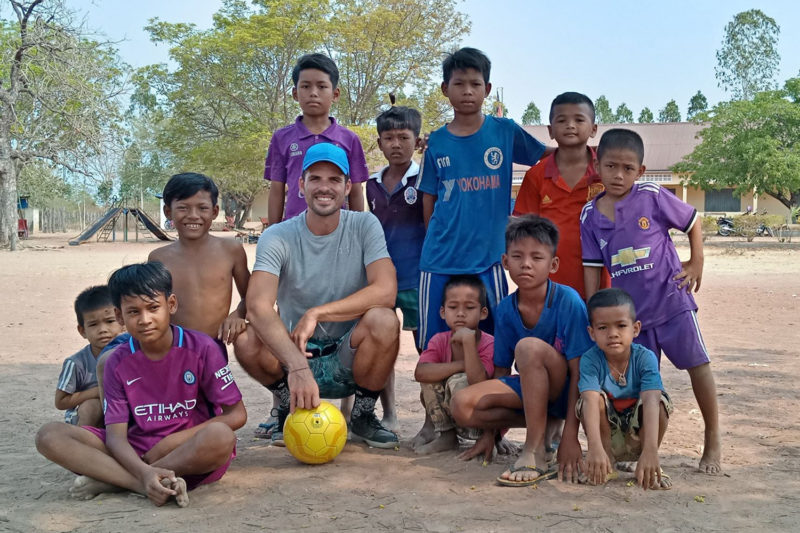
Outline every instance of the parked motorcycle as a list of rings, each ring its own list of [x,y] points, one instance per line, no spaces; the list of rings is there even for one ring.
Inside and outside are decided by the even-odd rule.
[[[717,219],[718,230],[718,234],[722,236],[739,235],[740,233],[735,228],[734,222],[732,218],[724,216],[722,216]],[[768,226],[763,223],[762,222],[755,231],[755,236],[764,236],[773,237],[774,235],[773,230]],[[746,215],[750,214],[749,211],[742,214]]]

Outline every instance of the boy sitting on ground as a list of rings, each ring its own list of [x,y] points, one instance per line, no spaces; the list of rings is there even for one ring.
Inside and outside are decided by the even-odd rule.
[[[421,195],[417,193],[419,166],[411,157],[420,143],[421,116],[417,110],[401,106],[394,106],[377,116],[378,145],[389,164],[369,177],[366,187],[367,202],[370,210],[379,220],[383,229],[388,251],[397,273],[398,292],[395,307],[401,310],[403,318],[403,329],[412,332],[416,342],[418,329],[418,295],[420,254],[425,233]],[[394,389],[394,371],[381,396],[384,413],[382,422],[388,429],[396,429],[397,423]]]
[[[558,230],[550,220],[530,215],[511,219],[506,230],[506,252],[501,259],[518,290],[501,301],[497,309],[494,355],[495,378],[468,387],[458,392],[453,399],[453,415],[459,426],[483,429],[483,434],[474,447],[461,455],[466,459],[481,454],[488,460],[493,453],[495,437],[499,429],[510,427],[527,427],[524,447],[515,464],[497,479],[498,483],[509,486],[526,486],[551,477],[560,471],[563,480],[577,481],[582,459],[578,434],[579,422],[575,414],[580,356],[593,345],[587,331],[588,323],[585,306],[575,289],[550,281],[549,274],[557,270],[559,262],[555,252],[558,242]],[[552,443],[565,420],[558,448],[558,470],[551,469]],[[520,375],[510,375],[515,362]]]
[[[588,302],[589,332],[596,344],[580,358],[579,398],[575,413],[581,421],[588,440],[588,452],[586,458],[586,474],[590,484],[602,484],[613,475],[616,461],[637,461],[635,472],[638,484],[644,489],[668,489],[672,486],[669,477],[664,474],[659,465],[658,450],[668,425],[668,418],[673,408],[669,397],[664,390],[659,372],[657,356],[650,350],[632,341],[640,332],[641,322],[637,320],[634,303],[630,295],[620,289],[605,289],[594,294]]]
[[[488,315],[486,288],[477,276],[459,275],[450,278],[444,289],[444,296],[440,312],[451,331],[438,333],[431,338],[426,349],[421,355],[415,370],[415,378],[421,385],[421,398],[427,414],[433,425],[435,433],[420,431],[411,446],[420,454],[434,453],[458,447],[458,435],[475,441],[480,435],[478,431],[457,427],[451,413],[451,400],[454,394],[467,386],[484,381],[492,377],[494,370],[493,360],[494,337],[478,329],[478,323]]]
[[[114,337],[122,332],[122,326],[116,319],[110,293],[106,285],[89,287],[79,294],[74,303],[74,307],[78,323],[77,329],[81,336],[89,341],[88,345],[65,360],[59,378],[55,395],[55,407],[60,410],[65,410],[65,420],[67,424],[103,427],[103,411],[96,372],[97,358],[103,349]]]
[[[169,320],[179,305],[176,296],[171,293],[171,275],[159,262],[125,266],[111,275],[109,285],[117,319],[125,325],[132,338],[112,351],[105,367],[106,429],[51,423],[42,427],[36,437],[36,447],[45,457],[71,471],[80,473],[70,492],[74,498],[89,499],[100,493],[126,489],[146,495],[156,505],[162,505],[172,496],[182,508],[188,504],[187,489],[221,479],[235,453],[235,431],[246,423],[246,413],[239,390],[217,345],[205,334],[171,325]]]

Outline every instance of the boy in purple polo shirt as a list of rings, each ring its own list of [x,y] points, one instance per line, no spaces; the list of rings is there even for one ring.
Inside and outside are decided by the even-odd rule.
[[[74,498],[89,499],[100,493],[126,489],[146,495],[156,505],[162,505],[172,496],[182,508],[188,504],[187,490],[221,479],[235,453],[235,431],[246,423],[246,411],[228,366],[214,340],[205,334],[171,325],[170,318],[177,308],[177,298],[171,292],[171,275],[160,262],[127,265],[113,273],[108,282],[118,321],[124,323],[132,338],[116,349],[106,362],[104,373],[104,390],[107,403],[105,414],[106,430],[60,423],[46,424],[36,437],[37,448],[47,459],[80,474],[69,491]]]
[[[401,106],[394,106],[377,116],[378,145],[389,164],[371,176],[366,185],[367,202],[370,210],[379,219],[385,235],[388,251],[397,273],[398,292],[395,304],[403,313],[403,330],[411,331],[417,341],[418,310],[419,259],[425,234],[421,197],[416,189],[420,167],[411,157],[420,144],[421,116],[417,110]],[[381,397],[384,410],[383,424],[392,429],[396,426],[397,422],[394,404],[394,373],[393,371]]]
[[[331,106],[339,97],[338,79],[339,75],[338,68],[330,58],[322,54],[314,53],[302,56],[297,62],[292,72],[293,83],[292,96],[299,103],[302,113],[293,124],[277,130],[272,137],[265,164],[264,179],[271,181],[268,204],[268,220],[271,225],[293,217],[306,210],[306,202],[299,189],[304,154],[309,147],[318,143],[331,143],[344,149],[348,156],[351,171],[350,180],[352,187],[348,197],[349,209],[356,211],[364,211],[361,183],[367,180],[368,170],[361,142],[356,134],[337,123],[329,114]]]
[[[715,382],[711,370],[709,357],[701,336],[696,315],[697,307],[690,290],[699,290],[702,276],[703,256],[701,227],[696,210],[656,184],[647,182],[635,183],[645,172],[643,140],[635,132],[623,129],[612,129],[603,134],[597,150],[597,169],[606,190],[585,206],[581,214],[581,241],[587,299],[597,292],[601,267],[605,266],[611,275],[612,287],[623,289],[632,296],[642,324],[638,342],[660,357],[662,351],[678,369],[688,369],[693,390],[705,423],[704,451],[699,465],[701,471],[712,475],[720,472],[721,450]],[[668,233],[673,228],[688,234],[691,254],[689,260],[682,263]]]

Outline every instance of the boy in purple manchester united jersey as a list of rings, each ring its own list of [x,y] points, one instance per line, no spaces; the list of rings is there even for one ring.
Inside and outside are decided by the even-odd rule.
[[[678,369],[688,369],[693,390],[705,423],[705,443],[699,470],[713,475],[720,472],[721,450],[715,382],[711,370],[709,357],[701,336],[696,315],[697,306],[690,291],[699,289],[702,277],[703,259],[701,227],[696,210],[657,184],[637,181],[645,171],[643,141],[634,131],[612,128],[601,137],[597,152],[597,169],[606,190],[585,206],[581,214],[581,239],[587,299],[597,292],[601,267],[605,266],[611,275],[612,287],[622,288],[632,296],[642,324],[642,330],[637,341],[660,357],[662,351]],[[688,234],[691,253],[689,260],[682,263],[668,233],[673,228]]]
[[[100,493],[126,489],[146,495],[156,505],[162,505],[172,496],[181,508],[188,504],[187,490],[221,479],[235,453],[235,431],[246,423],[246,413],[240,392],[215,341],[205,334],[171,325],[170,318],[177,308],[177,299],[171,291],[171,275],[160,262],[127,265],[113,273],[108,283],[118,320],[125,325],[132,338],[114,351],[105,365],[104,390],[107,404],[105,414],[106,429],[72,426],[62,423],[50,423],[41,428],[36,439],[37,448],[45,457],[79,475],[69,492],[74,498],[89,499]]]

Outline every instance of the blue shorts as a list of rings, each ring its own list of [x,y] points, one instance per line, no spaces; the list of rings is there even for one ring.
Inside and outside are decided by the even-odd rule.
[[[682,370],[694,368],[710,362],[709,356],[701,335],[695,311],[685,311],[675,316],[665,323],[646,330],[642,330],[635,341],[654,352],[660,361],[662,351],[675,367]]]
[[[547,411],[549,417],[560,419],[566,419],[568,408],[568,399],[570,379],[568,375],[564,386],[559,397],[556,400],[548,402]],[[508,375],[498,379],[512,389],[522,401],[523,396],[520,377],[519,375]]]
[[[419,298],[419,315],[418,348],[425,349],[430,338],[439,332],[448,331],[449,329],[440,313],[445,285],[452,275],[446,274],[438,274],[422,271],[420,275]],[[493,318],[497,305],[508,293],[508,283],[501,264],[497,263],[485,271],[475,274],[483,283],[487,291],[488,317],[479,324],[480,330],[490,334],[494,334],[494,322]]]

